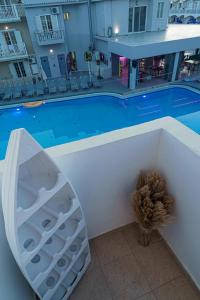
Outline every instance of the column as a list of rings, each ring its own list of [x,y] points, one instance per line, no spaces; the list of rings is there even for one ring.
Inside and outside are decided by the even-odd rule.
[[[137,61],[135,60],[131,60],[130,63],[130,68],[129,87],[132,91],[133,90],[136,88],[136,84],[137,68]]]
[[[176,80],[177,70],[178,70],[179,60],[180,52],[177,52],[175,55],[174,64],[173,68],[172,77],[171,81],[175,81]]]

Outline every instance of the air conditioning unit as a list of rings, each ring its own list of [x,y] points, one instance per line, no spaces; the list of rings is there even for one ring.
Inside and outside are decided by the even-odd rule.
[[[51,13],[54,15],[56,15],[60,13],[59,11],[59,7],[52,7],[51,9]]]

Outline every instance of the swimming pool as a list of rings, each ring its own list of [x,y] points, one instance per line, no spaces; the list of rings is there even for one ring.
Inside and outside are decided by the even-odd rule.
[[[0,110],[0,159],[4,158],[8,140],[11,130],[18,128],[26,128],[41,145],[45,148],[96,135],[113,130],[138,124],[166,116],[178,117],[200,111],[200,94],[186,88],[180,87],[170,87],[161,90],[136,96],[132,96],[125,99],[121,99],[117,97],[108,95],[89,96],[74,100],[60,101],[48,103],[38,107],[33,108],[15,107]],[[187,119],[186,125],[190,127],[190,123]],[[198,131],[200,134],[200,125]]]

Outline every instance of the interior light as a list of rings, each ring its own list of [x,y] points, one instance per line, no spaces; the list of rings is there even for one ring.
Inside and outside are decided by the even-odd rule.
[[[70,13],[68,12],[64,12],[64,20],[68,21],[70,18]]]
[[[49,51],[52,55],[54,51],[55,50],[51,49]]]
[[[5,30],[8,30],[10,28],[7,26],[5,26]]]
[[[119,33],[119,27],[117,25],[114,30],[115,35],[118,35]]]

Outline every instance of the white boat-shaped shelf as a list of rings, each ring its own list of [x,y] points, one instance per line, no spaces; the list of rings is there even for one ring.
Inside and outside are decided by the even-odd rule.
[[[10,138],[6,156],[2,187],[3,211],[7,238],[14,257],[27,280],[40,299],[49,300],[56,300],[67,299],[86,270],[90,260],[90,253],[86,226],[82,210],[76,194],[71,184],[65,177],[54,162],[45,151],[31,136],[25,129],[20,129],[12,132]]]

